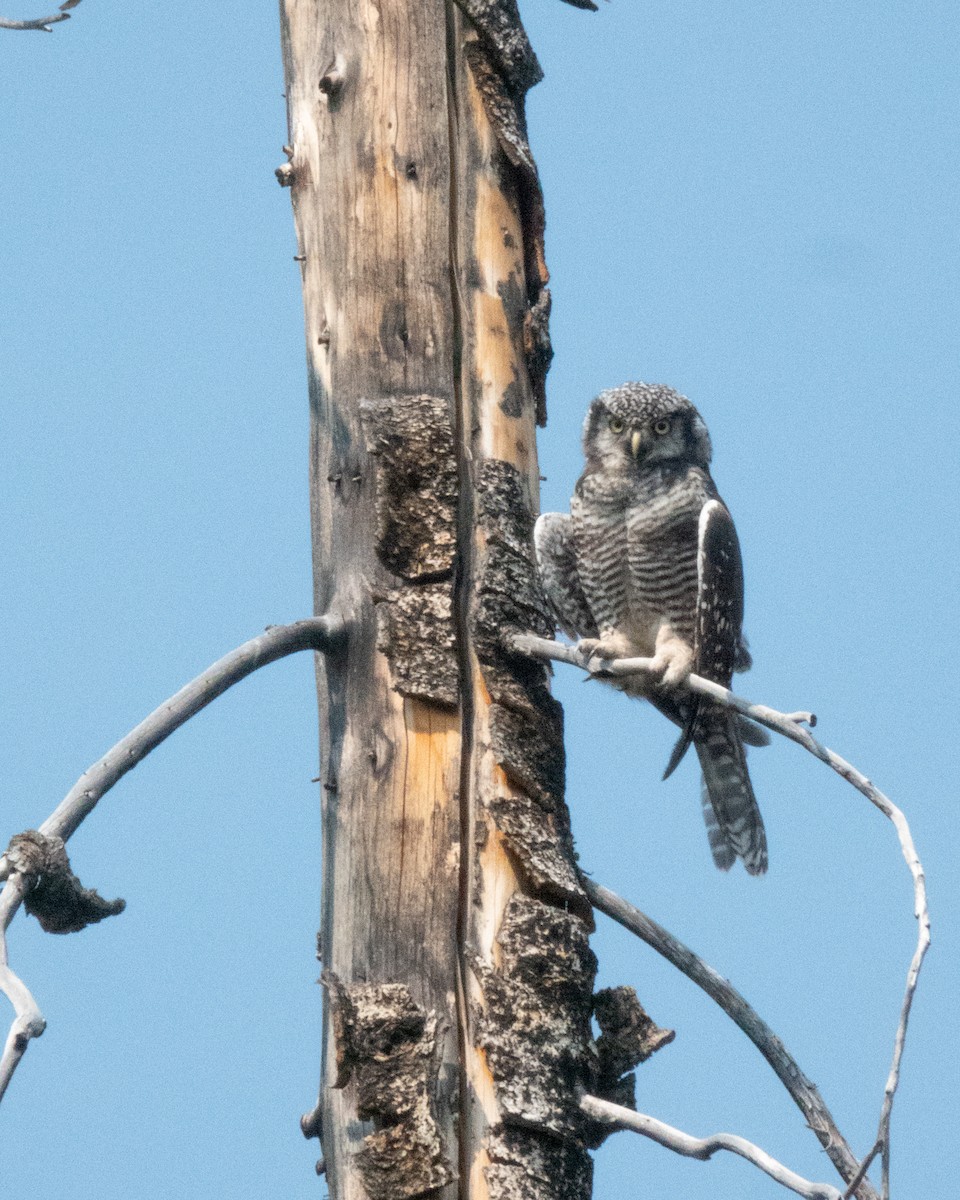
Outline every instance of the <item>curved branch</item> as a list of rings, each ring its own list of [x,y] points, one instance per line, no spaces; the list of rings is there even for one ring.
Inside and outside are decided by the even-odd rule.
[[[889,1198],[890,1127],[893,1101],[897,1089],[909,1017],[922,963],[930,944],[930,924],[924,872],[904,813],[864,775],[851,764],[817,741],[804,726],[816,724],[812,713],[785,714],[763,705],[753,704],[720,685],[692,674],[684,685],[690,690],[738,712],[794,741],[832,769],[861,793],[892,822],[896,831],[902,854],[913,879],[915,917],[918,924],[917,944],[910,962],[896,1033],[891,1066],[885,1086],[876,1142],[880,1147],[882,1167],[881,1194],[884,1200]],[[566,662],[598,675],[626,676],[649,674],[651,659],[637,658],[606,661],[588,660],[574,648],[524,633],[511,638],[511,646],[516,652],[533,657]]]
[[[217,661],[155,710],[84,773],[50,817],[40,827],[41,834],[67,841],[107,791],[173,732],[229,688],[260,668],[300,650],[331,652],[337,649],[346,631],[344,622],[327,616],[303,620],[286,626],[273,626]],[[0,989],[10,1000],[16,1013],[0,1059],[0,1101],[31,1039],[43,1033],[46,1023],[30,991],[8,966],[6,931],[35,878],[14,869],[7,854],[0,856],[0,881],[6,881],[0,895]]]
[[[107,752],[103,758],[86,770],[54,812],[40,827],[40,833],[68,840],[106,792],[173,732],[224,692],[258,669],[290,654],[303,650],[330,651],[344,628],[330,617],[317,617],[282,626],[273,626],[220,659],[166,701]],[[4,858],[0,858],[0,880],[7,878],[8,868]]]
[[[668,931],[615,893],[581,874],[580,880],[593,906],[639,937],[696,984],[723,1009],[754,1044],[773,1069],[796,1104],[844,1181],[855,1186],[850,1195],[856,1194],[862,1200],[877,1200],[877,1193],[869,1182],[860,1176],[862,1166],[841,1133],[814,1083],[804,1074],[781,1040],[737,990],[714,969]]]
[[[753,1164],[777,1182],[808,1200],[843,1200],[842,1193],[829,1184],[810,1182],[793,1172],[753,1143],[737,1135],[718,1133],[706,1138],[697,1138],[652,1117],[589,1095],[583,1095],[580,1100],[581,1110],[593,1119],[614,1127],[638,1133],[683,1156],[707,1160],[721,1149],[737,1154]]]
[[[0,29],[21,30],[31,30],[52,32],[51,25],[70,19],[69,9],[75,8],[81,0],[66,0],[57,13],[46,17],[22,20],[0,17]]]
[[[46,1023],[30,991],[8,965],[6,930],[14,914],[22,902],[27,886],[26,880],[18,875],[6,884],[0,897],[0,990],[10,999],[15,1015],[0,1058],[0,1102],[4,1096],[11,1078],[31,1039],[44,1033]]]

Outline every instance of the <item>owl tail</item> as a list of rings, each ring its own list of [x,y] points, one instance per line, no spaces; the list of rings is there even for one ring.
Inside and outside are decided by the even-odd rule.
[[[741,858],[748,873],[752,875],[763,874],[767,869],[767,848],[765,831],[748,773],[743,743],[734,716],[719,709],[711,709],[700,713],[693,737],[703,773],[702,800],[709,844],[716,865],[722,870],[729,870],[737,857]]]
[[[692,708],[666,703],[661,697],[646,696],[668,717],[681,725],[681,733],[674,746],[662,777],[664,781],[670,777],[682,760],[693,740],[695,728],[702,706],[698,700]],[[753,746],[762,747],[770,744],[770,736],[765,729],[749,719],[738,714],[733,719],[742,742]]]

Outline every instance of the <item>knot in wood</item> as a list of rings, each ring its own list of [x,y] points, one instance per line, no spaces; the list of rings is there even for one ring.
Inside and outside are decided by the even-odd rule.
[[[58,837],[49,837],[36,830],[28,830],[13,837],[6,852],[6,856],[13,870],[27,877],[37,877],[46,873],[69,868],[69,861],[63,840]]]
[[[28,878],[32,885],[24,900],[26,911],[36,917],[46,932],[57,933],[76,932],[109,916],[119,914],[126,907],[123,899],[108,901],[103,899],[96,890],[84,888],[72,871],[63,840],[57,836],[51,837],[34,830],[28,830],[12,838],[6,854],[13,869]]]
[[[345,64],[341,55],[337,54],[327,67],[318,84],[320,92],[327,97],[328,102],[334,101],[339,95],[344,84]]]

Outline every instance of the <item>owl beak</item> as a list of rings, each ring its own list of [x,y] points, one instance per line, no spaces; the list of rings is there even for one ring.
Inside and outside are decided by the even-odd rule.
[[[630,441],[631,450],[634,458],[637,458],[642,444],[643,438],[642,432],[638,430],[635,430],[631,432]]]

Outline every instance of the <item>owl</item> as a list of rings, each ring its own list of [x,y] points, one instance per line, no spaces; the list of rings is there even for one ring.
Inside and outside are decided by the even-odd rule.
[[[711,441],[703,420],[691,402],[668,387],[635,382],[603,392],[591,403],[583,429],[586,463],[567,514],[545,513],[536,522],[535,545],[543,586],[559,627],[591,658],[651,657],[651,675],[606,680],[617,689],[646,698],[682,729],[663,778],[674,770],[692,743],[703,768],[702,801],[711,851],[717,867],[727,871],[739,857],[750,875],[767,870],[766,835],[747,769],[744,743],[765,744],[769,739],[759,725],[679,687],[692,672],[729,687],[733,671],[748,669],[751,660],[742,634],[743,576],[738,538],[730,515],[710,475]]]

